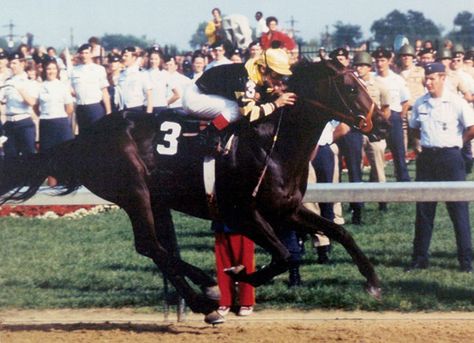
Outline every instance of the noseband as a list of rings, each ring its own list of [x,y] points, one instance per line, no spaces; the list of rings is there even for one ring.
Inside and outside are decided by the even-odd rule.
[[[328,77],[328,96],[330,93],[332,88],[334,89],[341,102],[347,111],[347,114],[333,109],[328,106],[317,100],[310,99],[306,98],[303,100],[309,103],[315,107],[320,109],[327,113],[333,117],[338,120],[349,124],[353,127],[359,130],[363,133],[370,133],[373,127],[372,120],[372,116],[375,108],[375,104],[373,100],[370,108],[365,117],[361,115],[355,115],[353,111],[347,103],[342,94],[338,86],[333,77]],[[360,81],[356,78],[356,81],[361,85]]]

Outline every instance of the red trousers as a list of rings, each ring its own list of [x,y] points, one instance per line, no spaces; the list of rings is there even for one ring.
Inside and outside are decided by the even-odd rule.
[[[225,273],[223,269],[242,264],[245,266],[248,273],[255,272],[255,266],[254,243],[249,239],[239,234],[225,233],[216,232],[215,235],[215,252],[218,284],[221,294],[219,306],[232,306],[234,297],[235,287],[235,283],[230,276]],[[238,282],[238,302],[240,306],[253,306],[255,303],[255,290],[253,286],[243,282]]]

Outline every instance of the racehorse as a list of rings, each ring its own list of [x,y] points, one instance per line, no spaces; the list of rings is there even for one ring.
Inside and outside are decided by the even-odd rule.
[[[112,114],[101,119],[87,132],[46,152],[5,161],[0,181],[0,203],[26,200],[35,194],[47,176],[54,176],[61,186],[60,194],[71,193],[82,184],[97,195],[120,206],[129,215],[133,228],[136,252],[152,259],[193,311],[205,314],[205,322],[218,323],[224,320],[217,312],[219,293],[216,281],[197,267],[182,260],[176,252],[177,243],[170,208],[201,218],[218,219],[235,230],[247,236],[272,255],[270,264],[251,274],[237,266],[229,271],[236,280],[258,286],[287,270],[290,253],[278,238],[278,233],[289,228],[310,234],[321,232],[343,245],[366,280],[366,290],[377,299],[381,296],[379,280],[371,263],[344,228],[309,211],[301,204],[307,185],[307,176],[310,157],[327,122],[332,118],[342,121],[366,134],[371,133],[375,119],[380,113],[363,86],[353,72],[329,61],[315,63],[303,61],[295,64],[287,87],[298,95],[295,106],[281,108],[268,116],[251,123],[243,119],[238,123],[226,153],[217,155],[214,160],[195,152],[196,141],[183,120],[170,113],[155,117],[143,114],[130,121],[125,112]],[[215,176],[214,191],[207,191],[203,181],[203,160],[215,164]],[[188,280],[201,287],[202,292],[195,292]]]

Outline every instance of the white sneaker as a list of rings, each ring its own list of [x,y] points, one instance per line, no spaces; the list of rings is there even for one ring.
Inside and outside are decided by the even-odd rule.
[[[248,316],[252,314],[253,312],[253,306],[241,306],[238,313],[238,316]]]
[[[0,146],[4,144],[8,139],[6,136],[0,136]]]
[[[217,311],[220,315],[224,317],[225,316],[230,312],[230,307],[226,306],[220,306],[217,310]]]

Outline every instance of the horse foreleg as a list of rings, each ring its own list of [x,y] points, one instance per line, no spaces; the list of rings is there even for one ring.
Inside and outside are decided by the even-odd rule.
[[[321,232],[332,240],[339,242],[347,251],[363,276],[367,279],[367,284],[366,288],[369,293],[378,300],[381,296],[380,282],[372,264],[359,247],[353,238],[352,235],[341,226],[318,215],[301,205],[292,217],[289,225],[306,233],[313,234]]]
[[[180,272],[190,279],[195,284],[199,286],[207,297],[212,300],[217,301],[220,299],[220,292],[216,281],[201,269],[182,260],[180,256],[174,225],[173,223],[170,209],[158,204],[153,205],[153,212],[156,236],[160,244],[167,247],[167,252],[180,261],[176,265]]]
[[[272,255],[272,260],[270,264],[264,267],[259,270],[249,274],[242,268],[232,268],[226,271],[234,280],[246,282],[255,287],[259,286],[267,282],[276,276],[288,270],[290,254],[288,250],[276,235],[272,227],[257,210],[252,210],[248,216],[239,216],[239,221],[236,227],[238,230]]]

